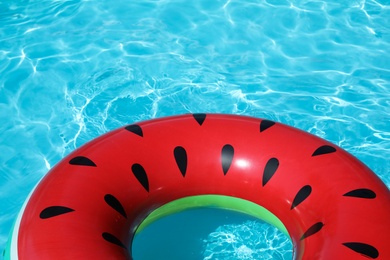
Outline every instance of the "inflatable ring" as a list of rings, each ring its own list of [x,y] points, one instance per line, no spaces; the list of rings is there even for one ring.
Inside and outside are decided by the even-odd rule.
[[[131,259],[131,245],[133,237],[142,227],[164,215],[191,207],[213,206],[240,211],[263,219],[277,226],[288,233],[294,244],[294,259],[390,259],[390,192],[384,183],[370,170],[354,157],[335,145],[297,129],[275,122],[242,116],[210,114],[194,114],[152,120],[126,126],[106,134],[79,148],[59,163],[42,179],[26,202],[15,224],[5,259]]]

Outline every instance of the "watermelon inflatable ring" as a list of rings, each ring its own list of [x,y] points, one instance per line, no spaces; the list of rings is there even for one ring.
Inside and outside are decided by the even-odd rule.
[[[15,224],[9,244],[5,252],[5,259],[38,259],[42,260],[63,259],[131,259],[131,245],[134,235],[150,223],[163,216],[189,208],[210,206],[239,211],[265,220],[290,236],[294,246],[294,259],[390,259],[390,191],[374,173],[354,157],[335,145],[303,131],[272,121],[241,116],[212,114],[193,114],[156,119],[126,126],[106,134],[77,149],[58,164],[42,179],[26,202]]]

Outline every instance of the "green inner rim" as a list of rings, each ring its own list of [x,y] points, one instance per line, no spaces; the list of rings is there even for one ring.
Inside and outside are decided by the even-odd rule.
[[[172,201],[156,209],[144,219],[137,229],[136,234],[140,233],[145,228],[152,223],[163,217],[189,209],[204,207],[210,207],[228,210],[231,210],[249,215],[259,219],[275,227],[286,235],[291,239],[285,226],[277,217],[265,208],[255,203],[239,198],[221,195],[196,195],[182,198]]]

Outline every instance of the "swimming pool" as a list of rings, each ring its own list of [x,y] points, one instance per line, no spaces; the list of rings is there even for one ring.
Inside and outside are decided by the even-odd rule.
[[[390,188],[390,62],[390,3],[386,1],[248,1],[163,1],[116,1],[115,5],[102,1],[54,1],[46,4],[39,1],[0,2],[0,128],[1,136],[0,171],[1,199],[0,248],[4,248],[13,220],[32,187],[59,160],[77,147],[105,132],[131,122],[175,114],[205,112],[242,114],[275,120],[303,129],[339,145],[359,158],[380,176]]]

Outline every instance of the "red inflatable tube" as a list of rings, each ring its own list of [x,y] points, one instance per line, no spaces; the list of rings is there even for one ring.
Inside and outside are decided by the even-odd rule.
[[[178,199],[201,195],[221,195],[240,199],[260,205],[276,216],[286,228],[293,242],[295,259],[390,259],[390,192],[383,182],[368,168],[347,152],[331,143],[297,129],[275,122],[242,116],[209,114],[194,114],[152,120],[126,126],[106,134],[79,148],[54,167],[42,180],[33,192],[20,216],[20,222],[15,225],[10,248],[6,252],[10,259],[38,259],[42,260],[63,259],[131,259],[131,242],[138,227],[147,216],[159,207]]]

